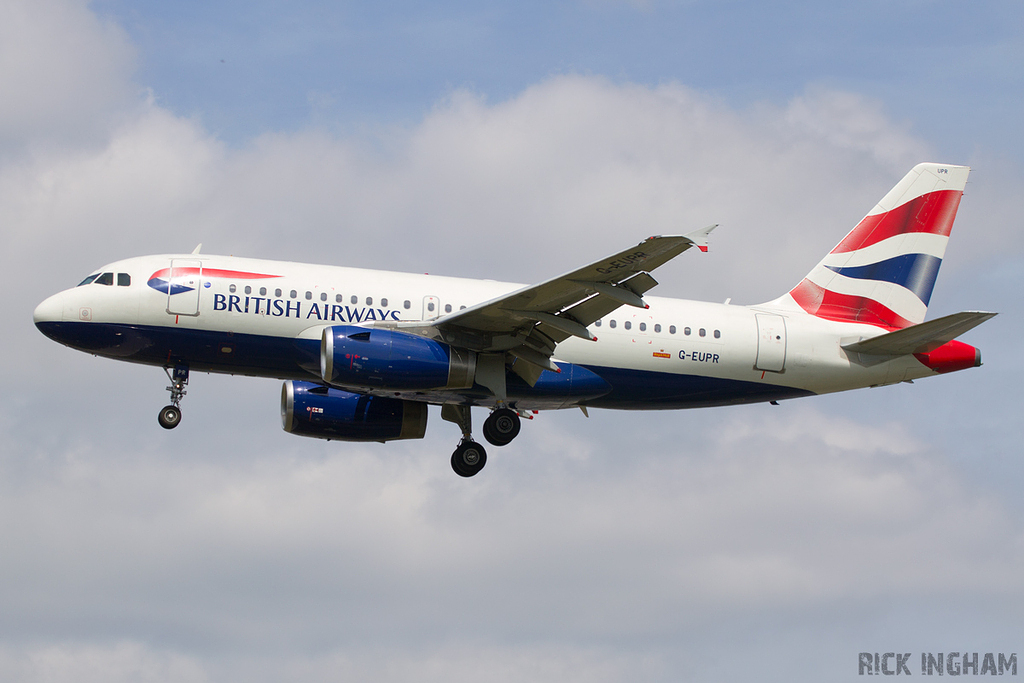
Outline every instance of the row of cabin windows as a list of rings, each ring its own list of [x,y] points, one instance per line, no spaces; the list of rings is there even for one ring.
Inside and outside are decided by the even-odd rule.
[[[380,299],[379,305],[383,307],[389,306],[389,299],[385,297]],[[335,303],[343,303],[344,299],[343,294],[335,294]],[[350,298],[350,303],[354,305],[359,303],[359,297],[353,294]],[[403,308],[407,310],[411,309],[411,300],[403,300]],[[253,293],[253,287],[246,285],[244,288],[244,294],[249,295]],[[452,304],[445,304],[444,309],[445,313],[450,313],[454,310]],[[259,287],[259,296],[266,296],[268,291],[266,287]],[[435,304],[432,300],[427,306],[428,312],[435,312]],[[321,291],[319,299],[324,302],[328,301],[328,294]],[[369,306],[373,306],[373,297],[365,297],[365,305]],[[237,293],[237,286],[234,284],[229,284],[229,293]],[[298,294],[297,290],[290,290],[289,297],[293,299],[298,298]],[[305,291],[305,300],[312,300],[314,294],[310,291]],[[274,290],[274,297],[282,297],[283,291],[279,288]],[[467,307],[461,306],[460,310]]]
[[[115,273],[109,272],[91,275],[81,282],[78,286],[93,284],[112,286],[115,280]],[[131,276],[126,273],[116,273],[116,282],[118,286],[131,286]],[[435,302],[429,301],[427,305],[428,312],[433,313],[435,309]],[[444,304],[444,313],[450,313],[454,310],[452,304]],[[403,300],[403,307],[406,311],[411,309],[411,300]],[[388,307],[389,300],[385,297],[380,299],[379,306]],[[246,295],[253,294],[253,288],[247,284],[243,290]],[[616,329],[617,321],[611,318],[608,322],[609,328]],[[259,287],[259,296],[266,296],[268,291],[266,287]],[[350,304],[358,304],[359,297],[353,294],[350,298]],[[675,325],[670,325],[668,329],[669,334],[677,334],[677,329]],[[344,299],[343,295],[335,294],[335,303],[342,303]],[[693,332],[689,326],[683,328],[684,336],[689,336]],[[293,300],[299,296],[297,290],[290,290],[289,295]],[[310,291],[305,291],[305,300],[312,300],[314,294]],[[654,324],[654,332],[659,334],[662,330],[662,324]],[[647,330],[647,322],[641,322],[638,329],[642,332]],[[373,306],[373,297],[365,297],[365,305]],[[632,326],[631,321],[624,321],[623,326],[625,330],[630,330]],[[237,289],[236,284],[229,284],[229,293],[236,293]],[[319,299],[324,302],[328,300],[327,292],[321,292]],[[700,337],[706,337],[706,328],[699,328],[698,333]],[[278,287],[274,292],[274,296],[281,297],[284,292]],[[717,340],[721,335],[720,330],[715,329],[712,334]],[[601,327],[603,321],[599,320],[593,324],[597,327]],[[465,306],[460,306],[460,310],[465,309]]]
[[[91,275],[81,282],[78,286],[82,286],[90,284],[96,284],[110,286],[114,285],[115,281],[115,273],[107,272],[108,273],[96,274]],[[131,282],[131,276],[127,273],[116,273],[116,282],[117,286],[130,286]]]
[[[437,307],[434,301],[427,301],[427,311],[432,314]],[[654,333],[661,333],[663,328],[659,322],[653,325]],[[450,313],[454,310],[452,304],[444,304],[444,313]],[[350,303],[354,305],[359,303],[359,297],[355,295],[350,295]],[[639,322],[639,331],[643,332],[647,331],[647,322]],[[388,307],[389,300],[385,297],[380,299],[379,306]],[[335,303],[342,303],[344,299],[343,294],[335,294]],[[407,310],[411,309],[411,300],[403,300],[403,308]],[[692,333],[692,329],[688,326],[683,328],[683,334],[689,337]],[[617,325],[617,320],[611,319],[607,322],[610,328],[615,329]],[[266,287],[259,287],[259,296],[266,296],[268,291]],[[698,336],[705,337],[707,333],[706,328],[698,328]],[[252,294],[253,290],[251,286],[246,285],[243,290],[246,295]],[[328,299],[327,292],[321,292],[319,299],[325,303]],[[668,329],[669,334],[677,334],[677,329],[675,325],[670,325]],[[297,290],[290,290],[289,295],[293,300],[299,296]],[[365,305],[373,306],[373,297],[365,297]],[[631,321],[624,321],[623,328],[630,331],[632,325]],[[279,297],[283,296],[283,291],[279,288],[274,290],[274,296]],[[236,293],[237,289],[236,284],[229,284],[229,292]],[[719,339],[722,335],[719,329],[712,332],[715,339]],[[305,294],[305,300],[312,300],[313,293],[307,290]],[[598,320],[593,324],[597,327],[602,327],[602,321]],[[464,304],[459,310],[465,309]]]
[[[328,302],[328,294],[325,292],[321,292],[319,298],[321,302]],[[335,303],[343,303],[344,299],[343,294],[335,294]],[[246,285],[243,290],[246,295],[253,294],[253,287]],[[266,296],[268,292],[267,287],[259,287],[259,296]],[[353,295],[350,298],[350,304],[359,304],[359,296]],[[385,307],[390,303],[387,297],[380,299],[379,305]],[[282,289],[278,288],[274,290],[274,297],[282,297],[283,293]],[[290,290],[289,297],[293,299],[298,298],[298,294],[297,290]],[[306,300],[313,300],[313,293],[310,291],[306,291],[304,296]],[[365,301],[365,305],[369,306],[373,305],[373,297],[366,297]],[[229,284],[229,292],[234,293],[237,291],[236,284]],[[407,310],[411,308],[411,301],[405,300],[402,305]]]
[[[617,321],[611,318],[608,322],[608,326],[614,330],[617,326]],[[653,330],[656,334],[662,332],[662,324],[654,324]],[[687,326],[683,328],[683,334],[686,336],[692,335],[692,331],[691,327]],[[647,330],[647,322],[639,322],[639,331],[643,332]],[[698,328],[698,336],[703,337],[707,336],[707,330],[704,328]],[[675,325],[669,325],[668,330],[669,334],[677,334],[677,329]],[[623,322],[624,329],[629,330],[632,328],[632,322],[627,320]],[[716,329],[713,332],[713,337],[718,340],[721,336],[720,330]],[[597,327],[602,326],[602,321],[598,320],[593,324]]]

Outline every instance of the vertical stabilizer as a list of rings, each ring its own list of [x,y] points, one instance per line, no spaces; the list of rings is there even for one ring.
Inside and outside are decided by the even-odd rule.
[[[831,320],[868,323],[891,329],[901,329],[924,321],[930,298],[970,169],[964,166],[923,163],[914,167],[834,249],[790,292],[775,303],[782,305],[795,305],[813,315]]]

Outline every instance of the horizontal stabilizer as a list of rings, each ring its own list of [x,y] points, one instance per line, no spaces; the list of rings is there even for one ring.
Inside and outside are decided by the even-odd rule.
[[[945,344],[996,315],[991,312],[967,311],[957,313],[909,327],[884,334],[870,339],[842,345],[843,349],[849,352],[879,356],[896,356],[930,352]]]

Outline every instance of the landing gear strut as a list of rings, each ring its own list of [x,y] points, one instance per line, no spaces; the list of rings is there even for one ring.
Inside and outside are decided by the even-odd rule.
[[[472,477],[482,470],[486,463],[487,458],[485,449],[472,439],[471,428],[471,415],[469,406],[452,404],[444,404],[442,408],[442,419],[452,422],[458,425],[462,431],[463,437],[459,445],[452,454],[451,465],[456,474],[463,477]]]
[[[181,419],[180,403],[183,396],[187,393],[184,388],[188,384],[189,371],[186,365],[177,365],[172,369],[164,367],[165,371],[172,384],[166,388],[171,394],[171,404],[161,409],[158,415],[158,423],[165,429],[173,429],[180,423]]]
[[[519,433],[521,426],[521,421],[517,412],[508,408],[502,407],[493,411],[485,421],[483,427],[483,432],[486,440],[496,446],[504,446],[511,442]]]

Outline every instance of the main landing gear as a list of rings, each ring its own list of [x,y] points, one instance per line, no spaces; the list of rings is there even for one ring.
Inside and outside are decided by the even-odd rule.
[[[188,382],[189,372],[188,367],[184,365],[178,365],[173,368],[173,373],[170,368],[164,368],[172,384],[166,388],[171,394],[171,404],[161,409],[158,415],[158,423],[165,429],[173,429],[180,423],[181,419],[180,403],[183,396],[187,393],[184,389]]]
[[[472,431],[470,407],[465,405],[445,404],[442,408],[442,419],[455,423],[459,426],[463,434],[462,440],[452,455],[451,465],[456,474],[463,477],[472,477],[482,470],[486,463],[487,458],[485,449],[472,439]],[[486,440],[496,446],[508,445],[518,434],[521,427],[521,421],[517,412],[506,407],[499,407],[485,421],[483,429]]]
[[[503,407],[494,410],[484,422],[483,431],[485,439],[490,443],[496,446],[504,446],[511,442],[518,434],[521,428],[521,421],[517,412],[508,408]]]
[[[463,477],[472,477],[482,470],[487,460],[486,452],[482,446],[471,439],[464,438],[454,452],[451,459],[451,465],[456,474]]]

